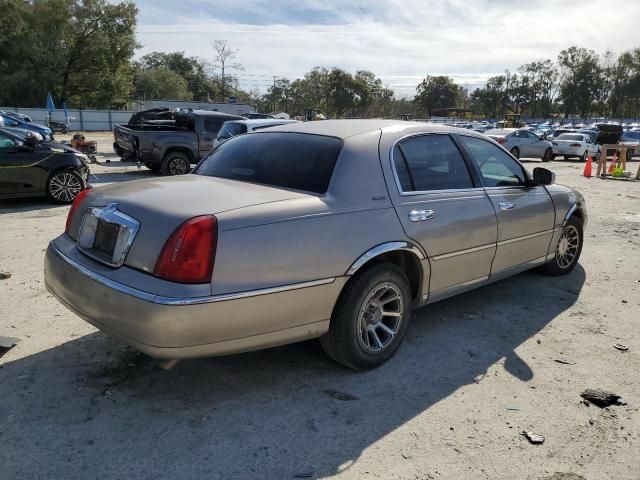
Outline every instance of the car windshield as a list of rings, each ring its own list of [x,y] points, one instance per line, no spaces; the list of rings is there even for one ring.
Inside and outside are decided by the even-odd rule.
[[[570,134],[561,134],[558,138],[558,140],[564,140],[579,141],[583,141],[583,137],[582,135]]]
[[[232,138],[221,144],[206,157],[195,170],[194,174],[237,180],[318,193],[326,193],[336,161],[342,146],[342,141],[336,137],[285,132],[261,132]]]
[[[222,127],[217,137],[218,140],[225,140],[230,138],[247,132],[247,128],[245,124],[234,122],[225,122]]]

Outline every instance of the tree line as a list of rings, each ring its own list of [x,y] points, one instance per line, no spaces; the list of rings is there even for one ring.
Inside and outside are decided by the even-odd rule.
[[[556,60],[546,59],[524,64],[514,72],[508,71],[489,78],[484,86],[471,91],[456,83],[448,76],[426,76],[418,85],[413,98],[399,98],[372,71],[362,70],[352,73],[340,68],[315,67],[299,79],[277,78],[264,94],[257,90],[241,89],[237,74],[244,68],[236,59],[237,53],[225,40],[217,40],[211,47],[211,61],[177,52],[152,52],[134,61],[135,50],[139,48],[135,35],[137,8],[131,0],[116,3],[105,0],[54,0],[27,2],[20,0],[0,0],[0,51],[7,53],[0,57],[0,105],[27,107],[44,105],[47,92],[51,92],[57,102],[66,101],[69,106],[83,108],[130,108],[134,101],[143,99],[190,100],[209,102],[224,102],[232,95],[240,102],[252,104],[261,112],[284,111],[292,115],[302,115],[306,109],[317,109],[329,117],[396,117],[405,113],[424,118],[449,107],[472,111],[475,117],[501,118],[507,113],[519,113],[532,117],[569,116],[640,117],[640,47],[617,55],[610,51],[601,56],[592,50],[573,46],[561,51]]]

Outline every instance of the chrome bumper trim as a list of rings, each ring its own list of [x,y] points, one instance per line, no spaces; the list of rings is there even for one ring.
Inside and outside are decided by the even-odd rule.
[[[334,283],[335,277],[321,279],[254,290],[224,294],[199,297],[167,297],[157,295],[124,285],[89,269],[63,254],[53,242],[50,242],[51,250],[58,258],[66,263],[71,267],[89,278],[108,287],[128,295],[156,304],[176,306],[204,304],[278,293],[286,291],[306,288]]]

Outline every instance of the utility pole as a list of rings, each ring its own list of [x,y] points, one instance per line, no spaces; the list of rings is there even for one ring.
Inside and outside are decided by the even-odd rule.
[[[276,102],[276,76],[273,76],[273,92],[272,90],[273,98],[273,112],[276,112],[276,107],[277,109]]]

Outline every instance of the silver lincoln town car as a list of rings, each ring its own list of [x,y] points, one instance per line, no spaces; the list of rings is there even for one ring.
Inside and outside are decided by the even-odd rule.
[[[65,232],[49,244],[44,264],[47,288],[65,305],[94,326],[154,357],[181,358],[230,354],[318,337],[329,357],[358,371],[378,366],[395,354],[406,333],[412,309],[535,267],[552,276],[570,273],[580,257],[587,214],[582,194],[555,183],[552,171],[536,167],[531,176],[515,158],[490,138],[471,131],[411,122],[372,120],[336,120],[285,125],[232,138],[215,148],[189,175],[128,182],[82,191],[70,209]]]

